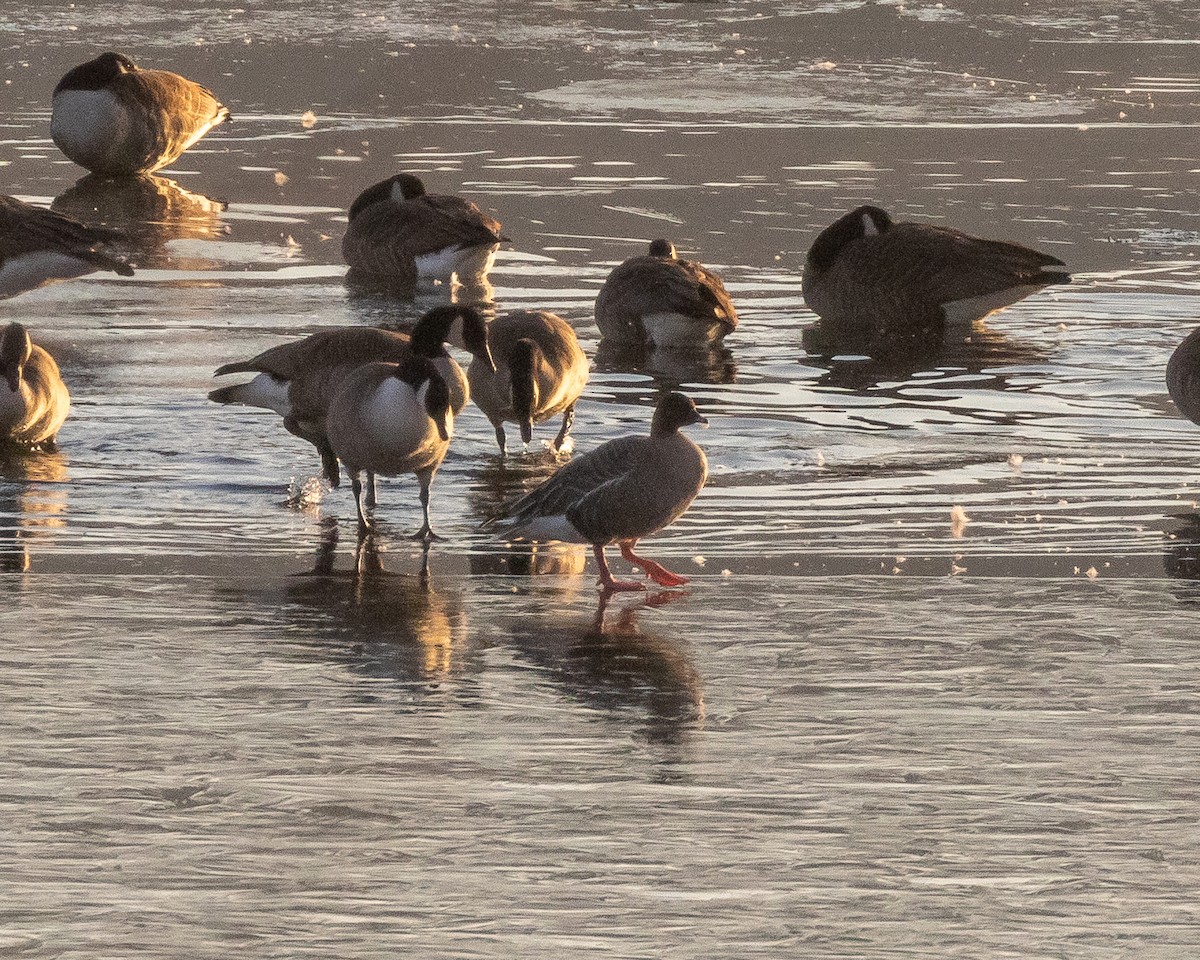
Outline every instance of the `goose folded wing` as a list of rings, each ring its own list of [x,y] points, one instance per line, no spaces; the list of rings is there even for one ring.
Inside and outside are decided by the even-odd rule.
[[[397,362],[411,352],[410,340],[406,334],[374,328],[347,328],[320,332],[305,338],[273,347],[247,360],[227,364],[217,369],[215,375],[245,372],[268,373],[281,380],[291,380],[307,370],[322,366],[356,365],[376,361]]]

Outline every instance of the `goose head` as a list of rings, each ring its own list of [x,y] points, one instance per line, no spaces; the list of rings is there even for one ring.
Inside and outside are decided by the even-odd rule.
[[[466,350],[486,364],[492,372],[497,370],[491,353],[488,325],[483,313],[474,307],[454,305],[445,305],[431,309],[419,319],[412,332],[413,350],[422,356],[433,357],[445,354],[443,344],[451,340],[452,327],[456,321],[461,322],[462,343]]]
[[[397,201],[414,199],[426,194],[423,182],[416,175],[400,174],[388,178],[367,188],[359,194],[349,209],[348,218],[351,221],[366,208],[376,203],[392,200]]]
[[[539,392],[536,377],[536,370],[542,351],[534,341],[523,337],[514,344],[507,357],[510,376],[511,402],[516,421],[519,425],[523,443],[528,444],[532,441],[533,416],[539,401]]]
[[[109,51],[66,72],[54,90],[54,95],[64,90],[93,91],[102,89],[122,74],[136,71],[138,69],[132,60],[122,54]]]
[[[652,241],[649,246],[648,255],[652,257],[657,257],[674,260],[677,259],[676,249],[671,241],[661,238]]]
[[[679,392],[671,392],[662,398],[656,408],[652,422],[651,436],[661,436],[673,434],[681,427],[693,424],[708,426],[708,420],[700,414],[691,398]]]
[[[864,237],[872,236],[884,233],[893,226],[893,221],[887,212],[877,206],[863,205],[845,214],[820,233],[807,254],[807,269],[819,272],[829,269],[837,260],[845,246]]]
[[[11,391],[15,393],[19,390],[22,379],[23,369],[32,354],[32,345],[28,332],[20,323],[12,322],[0,336],[0,372]]]

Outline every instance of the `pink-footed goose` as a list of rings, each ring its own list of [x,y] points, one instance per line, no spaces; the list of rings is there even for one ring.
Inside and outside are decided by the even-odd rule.
[[[515,311],[494,319],[489,325],[489,337],[495,364],[488,364],[484,358],[474,359],[467,369],[472,398],[493,425],[502,457],[506,452],[505,422],[518,423],[523,444],[531,442],[533,425],[563,414],[562,425],[552,447],[557,451],[564,444],[573,423],[575,405],[588,380],[589,366],[572,327],[557,315],[544,311]]]
[[[595,319],[604,340],[670,348],[697,348],[717,345],[738,325],[737,313],[731,298],[718,275],[694,261],[679,259],[672,243],[664,238],[651,242],[647,255],[630,258],[614,268],[599,291],[595,306]]]
[[[33,344],[27,331],[20,323],[12,322],[0,334],[0,441],[31,447],[52,448],[57,432],[69,414],[70,398],[55,361],[47,351]]]
[[[506,517],[493,522],[506,538],[592,544],[599,571],[602,590],[641,590],[644,584],[613,579],[603,551],[606,545],[617,542],[624,558],[641,567],[650,579],[662,586],[680,586],[689,580],[633,552],[639,540],[666,527],[686,511],[707,480],[707,462],[703,451],[678,429],[693,423],[707,424],[689,397],[671,392],[660,401],[654,413],[649,436],[628,436],[611,440],[582,456],[578,456],[510,508]]]
[[[399,174],[366,188],[349,208],[349,222],[342,246],[344,260],[355,272],[388,278],[402,284],[415,284],[421,279],[470,281],[484,277],[490,269],[500,242],[507,239],[501,233],[501,224],[481,211],[475,204],[455,196],[427,194],[422,180],[411,174]]]
[[[229,118],[229,112],[207,88],[170,71],[141,69],[124,55],[108,52],[70,70],[55,87],[52,104],[51,137],[69,159],[95,173],[116,177],[148,173],[167,165],[217,125]]]

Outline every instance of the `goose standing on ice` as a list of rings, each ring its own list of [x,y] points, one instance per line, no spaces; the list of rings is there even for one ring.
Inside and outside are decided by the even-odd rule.
[[[348,376],[358,367],[371,362],[401,362],[418,355],[431,362],[450,391],[452,413],[458,414],[471,396],[467,376],[444,347],[459,323],[462,342],[480,365],[492,366],[488,328],[485,318],[476,308],[451,305],[433,308],[419,319],[411,335],[375,328],[344,328],[322,331],[299,340],[273,347],[248,360],[227,364],[215,370],[215,376],[246,372],[259,374],[247,383],[220,388],[209,393],[209,399],[222,404],[240,404],[273,410],[284,418],[285,429],[313,444],[321,455],[324,475],[334,487],[339,485],[339,469],[326,435],[325,418],[333,399]],[[368,505],[375,505],[374,476],[368,475]]]
[[[55,436],[69,413],[70,397],[56,363],[47,351],[33,344],[27,331],[21,324],[12,321],[0,335],[0,441],[31,447],[53,448]]]
[[[1071,281],[1062,260],[1018,244],[978,238],[952,229],[923,223],[895,222],[883,209],[873,206],[860,206],[841,217],[818,235],[807,255],[801,288],[807,305],[821,317],[820,334],[834,344],[878,348],[906,342],[940,343],[948,326],[969,330],[972,323],[1049,285]]]
[[[679,259],[672,243],[664,238],[651,242],[647,255],[630,258],[614,268],[599,291],[595,306],[595,319],[604,340],[670,348],[701,348],[718,345],[738,325],[737,311],[719,276],[694,261]]]
[[[675,587],[689,580],[633,552],[639,540],[666,527],[685,512],[707,480],[707,460],[702,450],[678,430],[685,425],[709,422],[698,413],[692,400],[681,393],[667,393],[655,410],[649,436],[629,436],[611,440],[566,464],[550,478],[511,507],[507,517],[494,523],[507,538],[592,544],[603,591],[643,589],[643,583],[613,579],[604,554],[605,545],[617,542],[625,559],[639,566],[658,585]]]
[[[166,70],[143,70],[122,54],[107,52],[67,72],[53,91],[51,137],[67,158],[95,173],[116,178],[150,172],[166,166],[213,128],[229,118],[229,112],[206,87]]]
[[[108,270],[123,276],[133,276],[133,268],[122,258],[107,251],[104,245],[123,236],[119,231],[87,225],[58,213],[31,205],[11,197],[0,195],[0,298],[6,298],[57,280],[71,279],[101,270]]]
[[[467,282],[483,278],[489,271],[503,236],[500,223],[482,212],[475,204],[455,196],[426,194],[423,182],[412,174],[399,174],[365,189],[349,208],[349,224],[343,240],[343,257],[351,269],[360,273],[384,277],[406,285],[414,285],[421,279]]]
[[[370,363],[356,368],[345,378],[330,404],[325,423],[330,448],[345,467],[352,484],[360,532],[366,534],[372,527],[364,509],[361,471],[391,476],[412,472],[419,481],[423,523],[413,538],[427,543],[438,538],[431,528],[429,513],[430,490],[434,475],[445,457],[453,431],[454,416],[451,406],[449,388],[428,358],[413,355],[399,363]]]
[[[472,397],[493,425],[502,457],[506,452],[505,422],[518,423],[523,444],[531,443],[533,425],[563,413],[562,425],[552,447],[556,452],[564,445],[573,423],[575,404],[589,379],[589,366],[573,329],[563,318],[546,311],[515,311],[495,319],[489,326],[489,338],[496,364],[489,364],[483,357],[473,360],[467,371]]]

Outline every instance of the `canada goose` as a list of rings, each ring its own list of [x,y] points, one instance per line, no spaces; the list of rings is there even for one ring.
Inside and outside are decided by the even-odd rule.
[[[345,467],[351,482],[361,532],[372,529],[364,510],[360,473],[395,475],[411,472],[418,477],[424,524],[413,538],[428,542],[436,538],[429,521],[430,484],[448,449],[454,419],[448,386],[428,359],[414,354],[397,363],[372,362],[356,368],[343,380],[329,406],[325,426],[330,448]]]
[[[497,528],[513,539],[591,543],[599,569],[602,590],[642,590],[642,583],[614,580],[608,568],[603,547],[616,541],[625,559],[639,566],[658,585],[673,587],[688,583],[688,579],[633,553],[638,540],[666,527],[685,511],[707,481],[707,461],[701,449],[677,430],[684,425],[709,422],[698,413],[692,400],[681,393],[667,393],[655,410],[649,436],[628,436],[611,440],[582,456],[578,456],[510,508],[506,518],[497,522]]]
[[[33,344],[27,331],[21,324],[12,321],[0,335],[0,400],[0,441],[14,442],[23,446],[53,448],[55,436],[69,413],[70,397],[56,363],[47,351]]]
[[[1166,370],[1166,382],[1170,394],[1181,414],[1200,425],[1200,328],[1197,328],[1179,344],[1170,357]]]
[[[519,424],[523,443],[531,443],[533,423],[542,423],[562,412],[562,425],[552,447],[557,451],[566,440],[573,422],[575,404],[589,379],[588,363],[571,326],[555,314],[544,311],[515,311],[495,319],[488,327],[493,356],[498,358],[494,366],[481,357],[473,360],[467,371],[471,392],[476,404],[491,421],[502,456],[506,453],[505,421]]]
[[[651,242],[647,255],[630,258],[614,268],[599,291],[595,306],[595,318],[602,336],[607,340],[643,343],[660,347],[701,347],[720,343],[738,324],[736,309],[720,278],[696,262],[679,259],[672,243],[664,238]]]
[[[420,178],[410,174],[399,174],[365,189],[349,208],[349,223],[342,247],[344,260],[353,270],[363,273],[390,277],[404,284],[415,284],[420,278],[467,280],[484,276],[491,268],[497,247],[503,239],[500,222],[482,213],[474,203],[452,196],[427,194]]]
[[[963,327],[1048,285],[1071,281],[1061,260],[1017,244],[977,238],[952,229],[920,223],[895,223],[885,211],[875,206],[860,206],[837,220],[818,235],[807,255],[801,288],[807,305],[820,316],[824,333],[833,340],[856,341],[868,347],[906,338],[931,338],[939,343],[947,324]]]
[[[91,227],[65,216],[7,196],[0,196],[0,298],[6,298],[57,280],[70,279],[100,270],[109,270],[123,276],[133,276],[133,269],[125,260],[103,249],[104,245],[123,236],[120,232],[106,228]]]
[[[249,360],[227,364],[215,370],[215,376],[252,371],[259,375],[247,383],[220,388],[209,393],[209,399],[222,404],[240,404],[271,409],[283,417],[286,430],[312,443],[322,456],[323,473],[334,487],[340,482],[337,462],[326,437],[324,418],[333,398],[348,375],[359,366],[374,361],[399,362],[417,354],[430,360],[450,390],[452,411],[457,415],[470,397],[467,376],[444,348],[456,322],[461,323],[462,342],[482,364],[491,365],[487,321],[475,308],[448,305],[434,308],[420,318],[411,335],[374,328],[344,328],[322,331],[305,338],[268,349]],[[374,477],[370,477],[368,503],[374,505]]]
[[[229,118],[229,112],[206,87],[166,70],[143,70],[122,54],[107,52],[70,70],[55,87],[52,103],[51,137],[67,158],[93,172],[116,177],[152,172],[170,163],[213,128]]]

